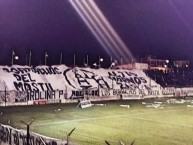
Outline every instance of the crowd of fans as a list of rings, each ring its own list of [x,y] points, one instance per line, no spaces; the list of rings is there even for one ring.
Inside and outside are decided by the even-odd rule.
[[[163,87],[192,87],[193,85],[193,70],[187,69],[182,69],[176,68],[168,71],[158,70],[145,70],[146,75],[150,77],[151,79],[155,81]]]

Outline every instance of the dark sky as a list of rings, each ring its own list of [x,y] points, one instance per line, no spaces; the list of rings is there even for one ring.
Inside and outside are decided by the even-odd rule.
[[[63,63],[69,65],[73,65],[73,53],[76,53],[77,64],[82,64],[85,56],[89,53],[89,60],[90,64],[95,62],[99,55],[104,58],[104,61],[110,61],[110,58],[101,46],[72,6],[68,0],[0,0],[0,65],[10,65],[11,59],[11,52],[13,49],[20,58],[17,63],[22,65],[26,64],[26,54],[29,54],[30,49],[32,52],[32,64],[37,66],[40,62],[44,63],[44,55],[47,50],[49,55],[48,62],[49,65],[59,64],[60,51],[63,53]],[[193,2],[190,0],[95,0],[96,3],[116,31],[137,59],[146,55],[155,55],[159,58],[170,59],[188,59],[193,61]]]

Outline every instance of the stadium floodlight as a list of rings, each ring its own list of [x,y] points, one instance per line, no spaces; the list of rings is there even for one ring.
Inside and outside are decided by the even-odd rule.
[[[103,59],[102,57],[101,59],[99,55],[99,63],[98,67],[100,68],[101,66],[101,62],[105,61]]]
[[[27,145],[30,145],[29,142],[30,135],[29,130],[31,125],[34,121],[34,119],[32,119],[32,120],[28,125],[26,122],[22,121],[19,121],[27,126],[27,136],[26,141],[27,139]]]
[[[13,51],[15,50],[12,50],[11,60],[11,64],[12,66],[14,64],[14,60],[18,60],[19,59],[19,55],[18,57],[15,52]]]
[[[15,56],[15,59],[18,60],[20,58],[17,56]]]
[[[97,65],[96,63],[95,63],[92,65],[95,66],[96,69]]]

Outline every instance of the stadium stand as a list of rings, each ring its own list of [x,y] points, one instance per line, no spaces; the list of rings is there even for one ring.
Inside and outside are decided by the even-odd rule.
[[[193,71],[188,69],[181,69],[177,68],[179,69],[173,69],[172,71],[166,72],[165,72],[161,70],[146,70],[144,71],[148,77],[149,77],[153,80],[155,81],[163,87],[192,87],[193,85]]]

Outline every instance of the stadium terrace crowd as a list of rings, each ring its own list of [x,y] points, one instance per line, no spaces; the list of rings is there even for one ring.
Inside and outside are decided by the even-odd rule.
[[[160,70],[146,70],[144,71],[146,74],[148,76],[153,80],[155,81],[163,87],[192,87],[193,85],[193,70],[187,69],[181,69],[178,68],[171,70],[167,72]]]

